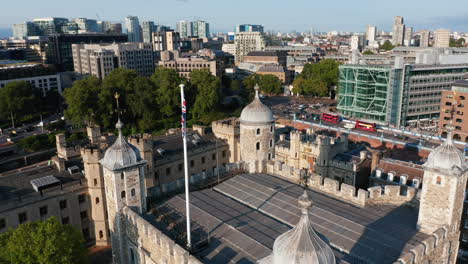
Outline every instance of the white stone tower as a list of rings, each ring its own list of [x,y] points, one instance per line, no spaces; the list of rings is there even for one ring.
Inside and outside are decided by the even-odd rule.
[[[460,224],[465,194],[467,179],[467,167],[464,155],[454,146],[451,134],[453,128],[450,124],[447,128],[449,133],[445,142],[431,152],[426,163],[424,165],[424,176],[417,227],[421,231],[430,234],[440,228],[447,228],[447,233],[445,241],[444,251],[440,257],[446,263],[455,263],[458,250],[460,231]]]
[[[144,170],[147,162],[141,159],[140,153],[138,149],[126,141],[122,134],[123,123],[119,120],[115,127],[120,131],[118,137],[114,144],[107,150],[104,157],[100,162],[103,167],[104,179],[109,225],[110,234],[114,259],[114,263],[121,264],[129,263],[128,258],[128,250],[125,244],[121,221],[123,207],[127,206],[139,214],[146,212],[146,192]]]
[[[259,88],[257,84],[255,87],[255,99],[247,106],[243,110],[240,117],[240,138],[241,160],[242,160],[249,164],[249,172],[264,172],[266,167],[266,161],[274,159],[275,149],[275,141],[274,137],[275,133],[274,120],[272,112],[269,107],[262,103],[259,97]]]

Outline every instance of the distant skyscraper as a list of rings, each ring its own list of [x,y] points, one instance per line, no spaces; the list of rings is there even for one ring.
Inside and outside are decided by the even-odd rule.
[[[376,26],[372,25],[368,25],[367,30],[366,38],[369,44],[369,42],[374,42],[376,39],[376,34],[377,30]]]
[[[241,32],[236,34],[235,39],[235,59],[236,63],[242,62],[243,58],[247,54],[252,51],[260,51],[265,49],[266,43],[263,33],[259,32]]]
[[[449,47],[450,45],[450,37],[451,31],[447,29],[439,29],[434,32],[434,42],[433,47]]]
[[[428,47],[429,45],[430,32],[426,30],[420,32],[420,39],[419,46],[422,47]]]
[[[403,45],[405,30],[405,26],[403,22],[403,17],[399,16],[398,16],[394,18],[393,31],[392,41],[394,45]]]
[[[153,21],[143,21],[142,24],[142,28],[143,42],[146,43],[152,43],[152,34],[157,31],[157,27]]]
[[[263,33],[264,31],[264,29],[262,25],[257,25],[245,24],[241,24],[243,25],[238,25],[236,28],[236,33],[243,32],[259,32]]]
[[[13,27],[13,34],[14,38],[19,38],[19,39],[30,36],[35,36],[36,34],[35,26],[34,23],[30,22],[23,22],[25,23],[18,24],[14,24]]]
[[[105,33],[111,33],[109,34],[115,33],[120,34],[123,32],[122,29],[122,24],[120,23],[112,23],[107,21],[103,21],[102,24],[102,32]]]
[[[204,21],[198,20],[193,22],[193,27],[192,31],[193,36],[195,36],[201,38],[208,38],[210,34],[209,27],[209,23],[208,23]]]
[[[127,30],[128,38],[129,42],[142,42],[142,36],[141,29],[138,18],[137,16],[129,16],[125,18],[125,22]]]
[[[404,46],[411,46],[411,42],[413,34],[413,27],[407,27],[405,28],[404,41]]]
[[[78,29],[79,33],[85,33],[94,32],[98,32],[98,25],[96,20],[84,18],[77,18],[72,21],[78,26]]]
[[[194,35],[192,31],[193,25],[193,23],[188,21],[179,21],[176,26],[176,31],[179,32],[181,38],[187,38]]]
[[[35,24],[36,28],[36,34],[42,36],[46,36],[59,33],[63,33],[63,28],[69,21],[69,20],[65,18],[61,18],[52,17],[48,18],[37,18],[33,19],[33,23]]]

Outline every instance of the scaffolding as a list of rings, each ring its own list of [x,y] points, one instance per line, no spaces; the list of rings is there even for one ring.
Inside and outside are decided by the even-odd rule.
[[[390,102],[388,96],[389,93],[391,79],[390,79],[392,68],[387,66],[353,65],[341,65],[339,69],[339,79],[338,102],[337,109],[345,116],[380,123],[384,123],[388,122],[387,117],[387,106]]]

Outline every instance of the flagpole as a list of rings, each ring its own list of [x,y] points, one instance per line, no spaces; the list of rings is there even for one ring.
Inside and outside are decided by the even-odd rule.
[[[185,179],[185,192],[186,208],[187,242],[187,249],[190,250],[191,248],[190,213],[189,205],[190,204],[189,197],[189,184],[188,161],[187,149],[186,126],[186,102],[184,96],[184,84],[180,84],[181,94],[181,99],[182,115],[181,119],[182,131],[183,143],[184,157]]]

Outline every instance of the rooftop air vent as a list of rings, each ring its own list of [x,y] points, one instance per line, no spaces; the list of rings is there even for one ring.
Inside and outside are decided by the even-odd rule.
[[[62,185],[61,184],[61,182],[56,177],[52,176],[45,176],[45,177],[34,179],[30,181],[31,184],[33,188],[36,192],[42,192],[42,190],[56,186]]]

